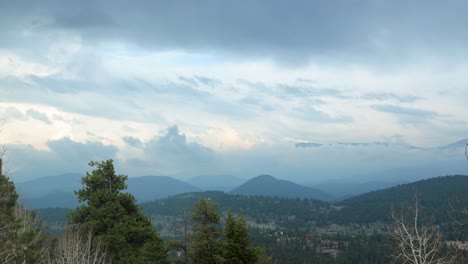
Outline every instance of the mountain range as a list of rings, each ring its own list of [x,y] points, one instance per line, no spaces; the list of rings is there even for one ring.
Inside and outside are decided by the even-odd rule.
[[[179,194],[206,191],[221,191],[232,194],[251,196],[263,196],[293,198],[308,198],[326,201],[338,201],[343,200],[343,206],[352,207],[352,199],[362,199],[360,194],[383,189],[390,190],[386,188],[398,185],[405,186],[403,181],[386,182],[380,181],[365,182],[337,181],[331,181],[311,186],[304,186],[290,181],[279,179],[269,175],[260,175],[244,182],[243,178],[227,175],[207,175],[194,177],[184,181],[166,176],[154,176],[130,177],[127,181],[128,191],[134,195],[139,203],[155,200]],[[81,174],[75,173],[70,173],[54,176],[45,177],[21,183],[16,183],[17,190],[20,195],[20,201],[27,207],[31,209],[55,207],[74,208],[79,204],[73,191],[81,189]],[[378,201],[371,197],[370,201]],[[358,204],[364,204],[361,200]],[[378,204],[374,205],[378,209]]]
[[[78,202],[74,191],[81,188],[81,174],[71,173],[54,176],[45,177],[21,183],[17,183],[16,187],[20,197],[20,202],[24,204],[27,208],[33,209],[54,207],[73,208],[77,206]],[[174,178],[165,176],[143,176],[129,178],[126,183],[128,187],[127,191],[134,195],[138,202],[144,202],[162,198],[177,194],[189,192],[196,192],[201,190],[190,184]]]
[[[145,202],[167,197],[178,194],[211,190],[212,191],[223,191],[227,193],[254,196],[265,196],[293,198],[308,198],[324,200],[331,200],[332,196],[319,189],[303,186],[287,180],[280,180],[268,175],[261,175],[246,181],[238,177],[226,175],[216,176],[199,176],[191,178],[186,182],[167,176],[152,176],[132,177],[127,180],[128,192],[132,193],[139,203]],[[21,183],[16,184],[18,193],[20,194],[20,202],[31,209],[55,207],[72,208],[76,207],[78,204],[74,191],[81,188],[81,174],[73,173],[54,176],[45,177]]]

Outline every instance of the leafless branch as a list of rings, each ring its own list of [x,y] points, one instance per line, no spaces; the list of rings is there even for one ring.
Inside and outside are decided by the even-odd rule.
[[[393,209],[391,214],[393,222],[393,235],[396,242],[398,250],[394,257],[394,263],[413,264],[450,264],[457,263],[458,256],[455,254],[441,256],[441,249],[445,246],[437,226],[427,222],[427,223],[420,219],[421,215],[417,197],[415,197],[414,205],[403,209],[398,213]]]
[[[32,250],[36,253],[37,259],[36,263],[41,264],[46,263],[45,258],[49,251],[50,242],[44,237],[44,229],[40,220],[31,212],[25,209],[24,207],[16,205],[14,208],[14,219],[5,223],[1,226],[2,230],[1,234],[3,235],[2,245],[0,249],[0,263],[14,263],[20,261],[26,263],[25,259],[28,251]]]
[[[83,231],[76,227],[68,227],[64,235],[60,237],[55,251],[54,258],[50,263],[57,264],[65,264],[69,263],[84,264],[104,264],[111,263],[111,259],[105,248],[99,242],[93,246],[92,240],[93,236],[91,231]]]

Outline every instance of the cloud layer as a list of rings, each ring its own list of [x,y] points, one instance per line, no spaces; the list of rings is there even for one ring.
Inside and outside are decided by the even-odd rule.
[[[88,160],[114,158],[121,169],[133,175],[153,174],[190,175],[215,173],[243,175],[270,173],[302,180],[354,175],[368,175],[380,168],[389,170],[429,164],[449,164],[455,153],[434,153],[433,147],[468,138],[467,124],[468,72],[466,1],[383,1],[379,0],[339,1],[270,1],[264,0],[221,2],[212,0],[192,1],[90,1],[27,1],[19,0],[0,3],[0,118],[2,126],[0,144],[6,144],[11,155],[11,172],[23,179],[49,174],[85,170]],[[432,172],[446,172],[431,165]]]
[[[198,52],[224,52],[243,57],[270,57],[285,63],[303,63],[310,58],[342,58],[354,62],[401,60],[424,57],[428,54],[462,60],[466,57],[465,46],[468,36],[464,27],[468,22],[463,10],[468,7],[465,1],[451,1],[447,3],[433,0],[427,1],[385,1],[363,0],[350,2],[336,1],[313,1],[299,0],[290,2],[261,0],[221,3],[211,0],[193,2],[179,1],[140,1],[136,3],[125,1],[59,1],[49,0],[40,2],[16,1],[2,4],[2,35],[2,45],[13,45],[40,34],[58,34],[63,31],[78,33],[88,42],[122,41],[150,49],[183,49]]]

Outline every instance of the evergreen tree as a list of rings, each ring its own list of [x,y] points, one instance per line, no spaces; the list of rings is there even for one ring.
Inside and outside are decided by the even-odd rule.
[[[254,248],[250,248],[250,241],[248,235],[248,228],[247,224],[245,220],[241,215],[237,217],[233,216],[231,211],[229,211],[226,219],[225,228],[225,263],[230,264],[250,264],[261,263],[259,254],[258,250]]]
[[[190,252],[190,257],[192,262],[198,264],[213,264],[224,263],[223,252],[223,243],[221,239],[220,217],[217,212],[217,205],[202,198],[199,202],[195,204],[193,209],[192,220],[196,222],[193,228],[193,243]]]
[[[114,169],[113,160],[109,160],[101,162],[90,162],[89,165],[97,168],[82,179],[83,189],[75,192],[80,202],[86,202],[69,214],[69,221],[73,224],[79,224],[83,229],[92,230],[94,235],[93,241],[99,241],[105,245],[112,256],[115,263],[168,263],[167,254],[168,250],[152,225],[150,220],[142,213],[137,205],[134,196],[129,193],[121,192],[127,188],[125,184],[127,177],[126,175],[116,175]]]

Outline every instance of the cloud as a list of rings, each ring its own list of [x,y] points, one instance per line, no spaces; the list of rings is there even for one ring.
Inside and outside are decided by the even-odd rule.
[[[47,143],[47,146],[63,160],[76,161],[106,160],[115,157],[118,150],[118,148],[114,146],[109,146],[105,145],[100,142],[96,141],[88,141],[84,143],[74,141],[67,137],[57,140],[52,140]]]
[[[211,149],[197,143],[187,141],[186,135],[180,132],[177,126],[172,126],[159,134],[159,136],[155,137],[146,143],[144,152],[150,158],[158,160],[163,160],[171,162],[171,165],[176,165],[172,162],[185,166],[197,164],[201,165],[215,158],[215,152]]]
[[[395,144],[383,142],[326,144],[309,142],[298,143],[294,146],[277,144],[273,145],[260,143],[253,146],[249,149],[239,149],[226,152],[220,152],[188,139],[184,133],[180,132],[176,125],[162,131],[150,140],[143,143],[141,149],[143,156],[131,156],[125,160],[121,154],[125,149],[95,141],[77,142],[67,138],[48,142],[50,151],[38,150],[29,145],[7,145],[9,174],[16,182],[43,176],[56,175],[69,172],[83,173],[90,170],[87,165],[90,160],[98,160],[115,159],[116,171],[133,176],[149,175],[190,176],[205,174],[229,174],[244,177],[251,177],[266,173],[300,182],[312,182],[357,177],[362,180],[375,180],[375,175],[379,175],[380,180],[391,179],[396,180],[395,171],[399,172],[399,179],[435,176],[463,171],[466,161],[460,153],[464,143],[460,142],[445,147],[424,149],[402,144]]]
[[[3,110],[3,115],[7,120],[27,120],[27,116],[16,108],[17,107],[7,107],[7,108]]]
[[[254,106],[264,111],[272,111],[276,109],[273,105],[266,103],[266,102],[259,99],[250,97],[248,97],[241,99],[239,102],[244,105],[250,106]]]
[[[33,109],[28,109],[26,113],[27,113],[28,116],[32,118],[43,122],[48,125],[52,125],[53,123],[48,117],[45,113],[40,112]]]
[[[279,97],[284,98],[297,97],[301,98],[308,97],[319,97],[345,98],[349,98],[340,91],[336,89],[324,88],[318,88],[305,86],[289,85],[280,85],[279,88],[280,92]]]
[[[218,80],[211,78],[203,76],[194,76],[194,80],[195,79],[199,82],[205,85],[212,86],[220,85],[223,83],[219,80]]]
[[[439,116],[436,112],[415,108],[411,108],[403,107],[395,105],[373,105],[372,108],[378,111],[395,115],[399,117],[401,121],[410,122],[415,122],[427,120],[432,119]]]
[[[402,103],[411,103],[422,99],[421,97],[412,95],[399,95],[392,93],[368,93],[364,95],[361,98],[365,100],[374,100],[378,101],[395,100]]]
[[[248,1],[238,1],[220,4],[213,0],[190,2],[180,0],[170,1],[140,1],[136,3],[125,1],[56,1],[51,0],[35,3],[21,0],[3,4],[0,13],[3,36],[0,42],[5,45],[28,41],[45,33],[66,31],[79,34],[88,42],[115,40],[135,44],[145,48],[178,50],[182,49],[197,52],[213,51],[250,58],[255,57],[270,57],[287,64],[303,63],[311,58],[338,58],[366,63],[408,58],[413,53],[430,51],[435,54],[448,55],[455,59],[466,58],[465,44],[468,39],[468,34],[463,26],[468,23],[468,19],[462,11],[467,9],[468,5],[465,1],[442,2],[434,0],[402,1],[377,1],[363,0],[350,2],[297,0],[290,3],[264,0]],[[31,34],[19,34],[26,31]]]
[[[297,148],[314,148],[323,146],[323,144],[319,143],[303,142],[299,142],[301,143],[296,143],[295,146]]]
[[[353,122],[353,120],[352,116],[344,115],[339,115],[335,116],[329,115],[329,114],[322,111],[316,109],[310,106],[306,106],[302,107],[294,108],[293,112],[294,116],[304,120],[307,121],[319,123],[349,123]]]
[[[57,140],[52,140],[47,143],[51,151],[39,150],[30,145],[22,144],[10,144],[6,145],[8,165],[7,166],[10,170],[11,175],[15,181],[21,181],[46,176],[56,175],[69,172],[74,172],[83,173],[89,169],[88,164],[91,160],[98,160],[116,159],[117,147],[109,145],[105,145],[100,142],[96,141],[78,142],[74,141],[69,138],[64,138]]]
[[[124,136],[126,137],[122,137],[122,140],[126,143],[133,147],[138,148],[142,146],[142,142],[137,138],[129,136]]]

